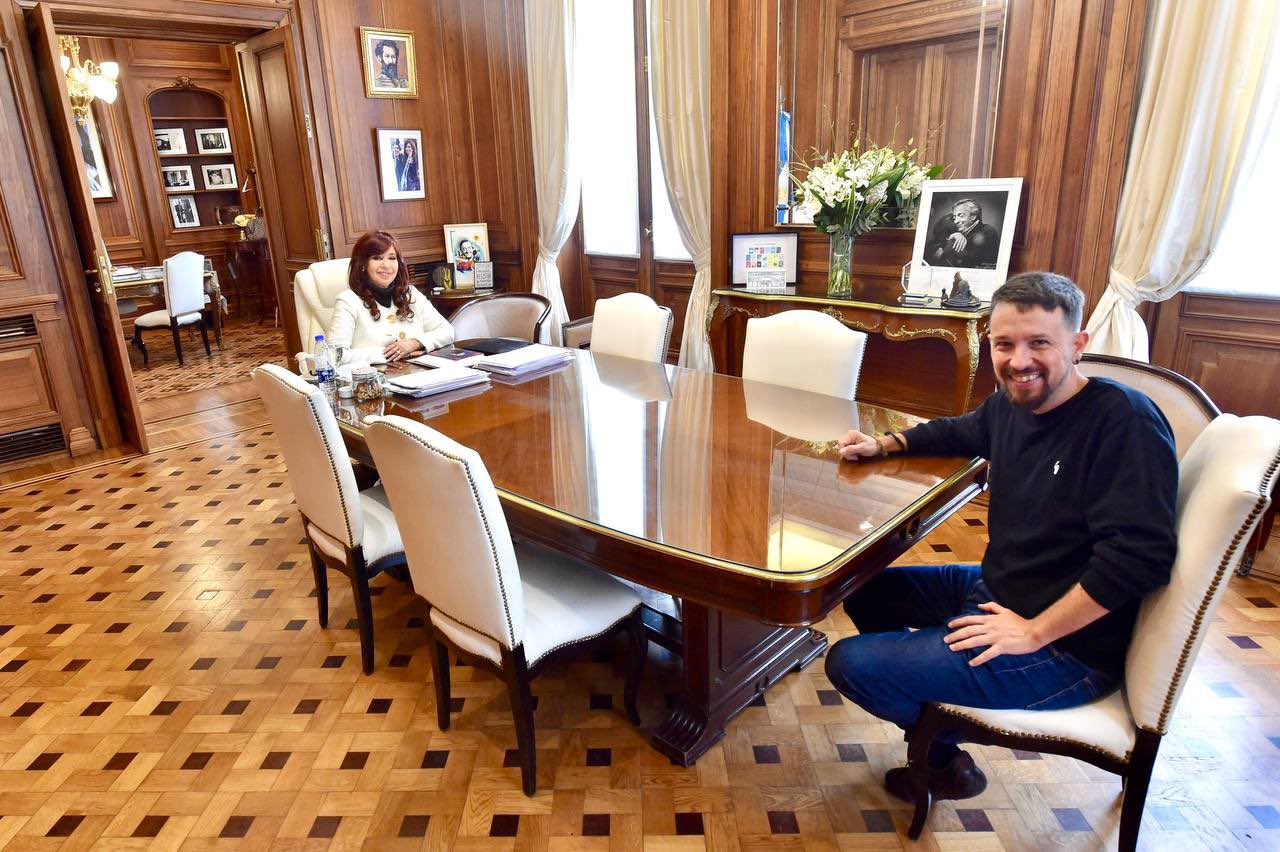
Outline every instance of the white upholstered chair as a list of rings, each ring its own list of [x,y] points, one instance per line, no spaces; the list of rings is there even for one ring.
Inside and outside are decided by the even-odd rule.
[[[372,606],[368,580],[384,571],[403,578],[405,557],[399,529],[382,488],[376,485],[360,491],[332,409],[320,389],[274,364],[263,364],[253,372],[255,384],[271,419],[283,453],[308,542],[315,583],[320,626],[328,625],[328,589],[326,565],[348,576],[352,586],[360,638],[362,670],[370,675],[374,665]]]
[[[314,263],[296,273],[294,280],[294,300],[300,336],[305,351],[310,354],[317,334],[327,334],[332,322],[334,307],[338,296],[348,288],[349,257]]]
[[[811,310],[788,310],[769,317],[748,319],[746,329],[742,375],[743,380],[762,382],[848,399],[855,398],[867,335],[849,328],[832,316]]]
[[[467,302],[448,319],[453,328],[455,341],[483,338],[511,338],[537,343],[548,343],[549,337],[545,322],[551,311],[550,301],[539,294],[519,292],[482,296]]]
[[[640,597],[630,586],[594,568],[523,542],[513,544],[498,495],[478,453],[415,421],[395,416],[366,418],[366,439],[402,527],[414,589],[430,606],[426,626],[434,645],[432,656],[439,728],[446,731],[450,721],[449,645],[471,664],[493,671],[506,681],[513,713],[525,792],[532,796],[537,785],[530,680],[560,652],[581,650],[581,645],[625,628],[632,640],[633,659],[625,690],[626,713],[638,724],[634,700],[647,648],[640,616]],[[430,502],[423,502],[424,483],[429,483]]]
[[[1201,388],[1186,377],[1156,365],[1114,356],[1085,353],[1078,367],[1086,376],[1110,378],[1147,395],[1165,415],[1173,430],[1178,458],[1182,458],[1205,427],[1221,413],[1218,408]]]
[[[1156,756],[1213,615],[1249,537],[1267,507],[1280,464],[1280,421],[1264,417],[1239,417],[1223,413],[1203,430],[1181,460],[1176,522],[1178,550],[1169,585],[1150,593],[1141,605],[1125,664],[1123,687],[1087,705],[1064,710],[1042,711],[978,709],[930,703],[913,731],[908,750],[916,808],[909,836],[918,839],[932,803],[927,788],[927,752],[930,741],[943,731],[957,732],[966,741],[1068,755],[1122,776],[1125,780],[1119,830],[1119,849],[1135,849],[1144,804]]]
[[[658,305],[647,295],[632,292],[596,301],[593,317],[576,320],[562,326],[564,345],[569,348],[589,348],[595,352],[655,362],[665,361],[674,321],[670,308]]]
[[[207,356],[211,357],[207,327],[202,314],[205,300],[204,285],[204,257],[198,253],[186,251],[165,259],[163,266],[163,289],[166,307],[141,315],[135,321],[132,341],[144,357],[144,366],[149,365],[149,356],[143,337],[144,329],[166,328],[171,331],[173,343],[179,364],[184,365],[179,328],[195,324],[199,329]]]

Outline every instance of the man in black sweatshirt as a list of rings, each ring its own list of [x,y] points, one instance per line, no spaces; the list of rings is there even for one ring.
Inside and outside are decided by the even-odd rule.
[[[926,701],[994,709],[1060,709],[1090,702],[1118,686],[1139,602],[1147,593],[1168,582],[1176,551],[1174,524],[1178,469],[1173,437],[1167,421],[1149,397],[1111,380],[1085,377],[1076,366],[1089,336],[1081,328],[1083,293],[1068,279],[1051,273],[1033,272],[1014,276],[992,296],[990,343],[998,390],[970,414],[938,419],[898,434],[871,436],[854,430],[839,441],[843,458],[850,461],[898,452],[979,456],[990,460],[989,543],[981,565],[903,566],[884,571],[844,603],[860,634],[837,642],[827,654],[826,671],[834,686],[865,709],[911,732]],[[951,742],[936,741],[930,749],[930,788],[937,798],[965,798],[981,793],[987,782],[968,754]],[[886,773],[886,788],[910,801],[905,767]]]

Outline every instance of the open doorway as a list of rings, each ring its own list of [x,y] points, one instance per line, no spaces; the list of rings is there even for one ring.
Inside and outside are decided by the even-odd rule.
[[[260,35],[246,38],[242,21],[223,33],[174,16],[160,32],[121,11],[101,10],[59,21],[58,11],[39,3],[26,17],[100,342],[123,435],[142,451],[199,434],[202,413],[217,432],[235,421],[235,406],[256,400],[247,372],[262,362],[287,363],[291,346],[277,304],[290,301],[273,230],[283,232],[277,156],[291,160],[285,173],[315,163],[302,130],[307,101],[290,54],[291,30],[286,19],[261,27]],[[99,94],[87,104],[78,94],[74,70],[86,61],[114,63],[119,94],[111,104]],[[175,260],[183,259],[191,297],[204,302],[174,326],[166,290],[166,260],[172,297]],[[290,207],[290,217],[319,220],[319,200],[309,199],[301,212]],[[314,181],[292,181],[291,193],[313,191]],[[262,55],[287,61],[261,62]]]

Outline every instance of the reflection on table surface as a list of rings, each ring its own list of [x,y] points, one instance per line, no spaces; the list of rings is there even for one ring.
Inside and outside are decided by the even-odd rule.
[[[452,397],[413,399],[392,397],[360,411],[339,407],[344,429],[358,440],[359,416],[384,412],[419,419],[480,453],[497,488],[508,498],[538,504],[566,519],[683,552],[694,561],[729,570],[769,575],[786,580],[813,579],[845,562],[850,554],[878,540],[906,510],[916,507],[939,485],[970,473],[979,460],[953,457],[897,457],[852,463],[840,461],[834,442],[852,426],[871,433],[904,428],[919,420],[885,408],[740,379],[576,350],[574,361],[559,371],[516,384],[494,382],[488,389]],[[419,369],[411,365],[391,365],[390,371]]]

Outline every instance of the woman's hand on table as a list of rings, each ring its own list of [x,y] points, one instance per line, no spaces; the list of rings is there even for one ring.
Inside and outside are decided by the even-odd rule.
[[[420,349],[419,341],[412,339],[404,339],[391,341],[384,347],[383,354],[388,362],[400,361],[411,356]]]

